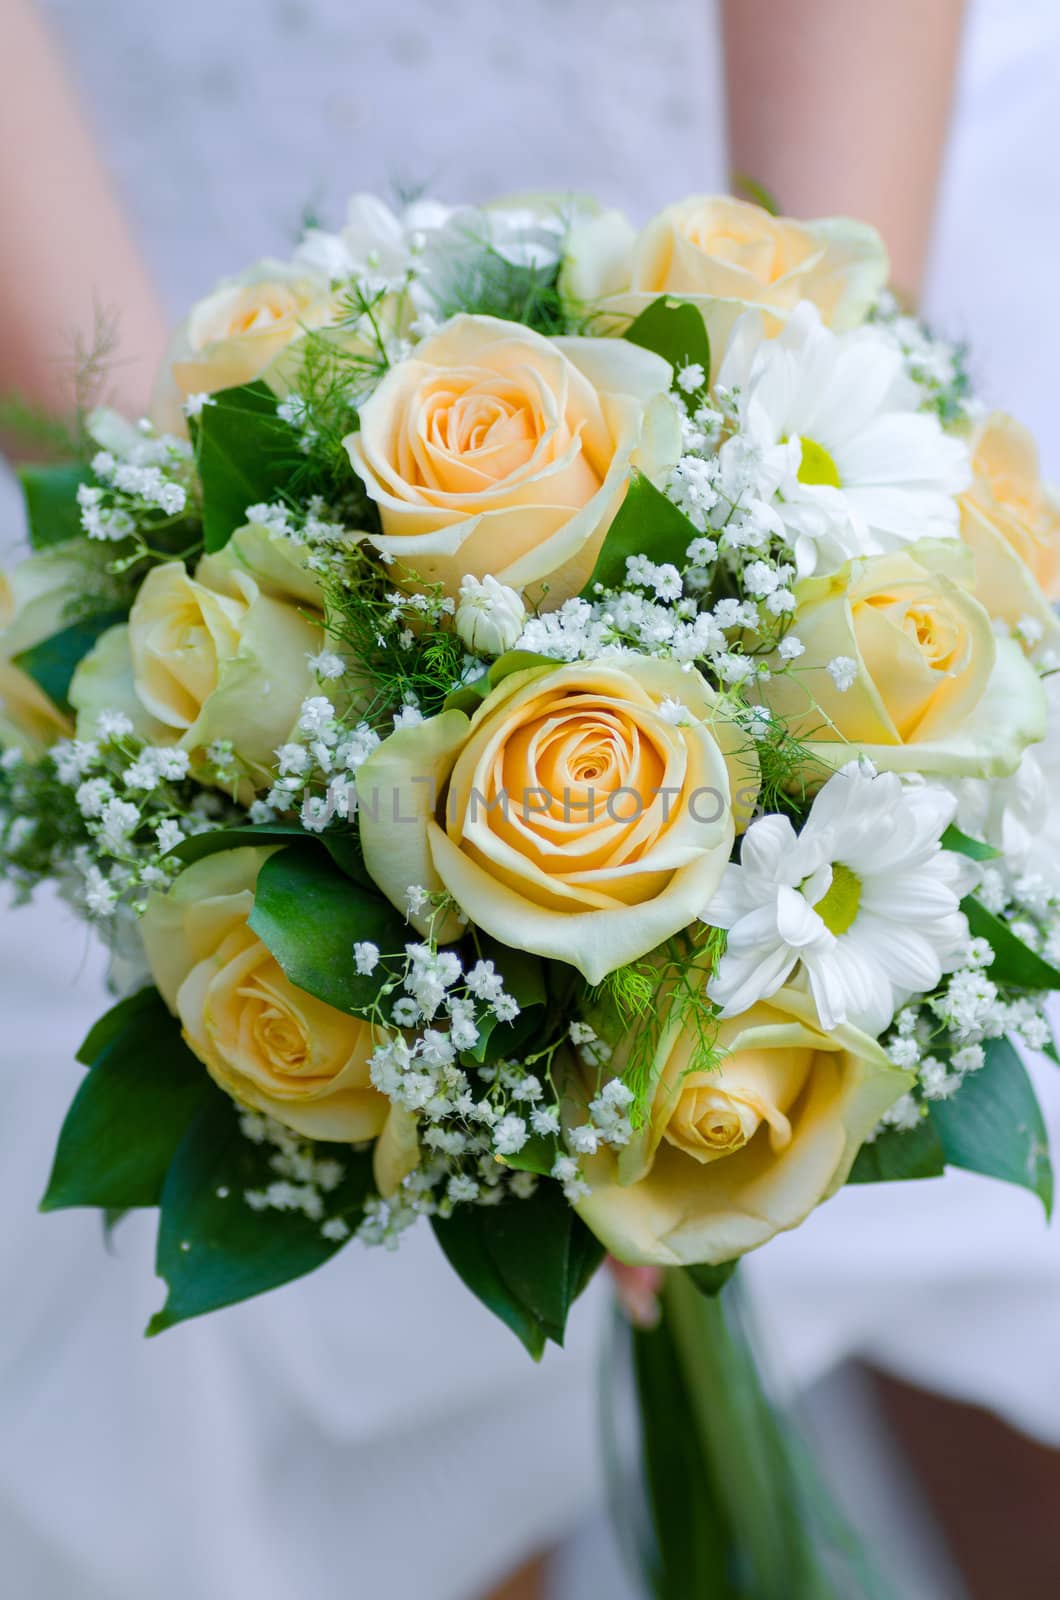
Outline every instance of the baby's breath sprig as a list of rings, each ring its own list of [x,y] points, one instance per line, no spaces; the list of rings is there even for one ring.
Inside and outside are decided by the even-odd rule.
[[[629,1118],[634,1129],[642,1126],[650,1113],[656,1059],[661,1041],[674,1027],[687,1032],[690,1042],[688,1072],[713,1071],[721,1057],[717,1044],[718,1028],[716,1008],[706,995],[706,983],[717,952],[715,941],[719,931],[699,923],[668,941],[644,961],[618,970],[587,993],[582,1015],[595,1036],[605,1043],[606,1052],[582,1053],[582,1060],[598,1070],[597,1093],[603,1088],[602,1064],[606,1061],[610,1075],[618,1075],[630,1094]]]

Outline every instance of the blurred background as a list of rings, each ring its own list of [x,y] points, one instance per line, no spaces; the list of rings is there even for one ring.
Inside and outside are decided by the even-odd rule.
[[[727,188],[732,169],[763,181],[793,215],[861,214],[883,229],[901,289],[947,337],[968,339],[976,388],[1037,432],[1047,474],[1060,474],[1060,333],[1053,276],[1060,249],[1054,154],[1060,146],[1060,9],[1050,0],[731,0],[722,13],[707,0],[529,0],[515,9],[480,0],[232,0],[224,6],[201,0],[0,0],[0,53],[6,65],[0,134],[0,388],[60,406],[74,337],[90,328],[95,308],[124,313],[113,387],[126,406],[143,407],[167,329],[219,278],[263,254],[289,255],[307,216],[338,227],[353,190],[476,202],[522,189],[587,190],[640,222],[683,195]],[[610,1295],[601,1281],[575,1316],[570,1349],[537,1368],[465,1292],[422,1229],[395,1256],[348,1250],[315,1277],[147,1344],[140,1331],[160,1300],[149,1218],[130,1218],[105,1247],[95,1215],[36,1215],[59,1122],[80,1074],[73,1051],[102,1005],[102,958],[83,926],[44,895],[31,911],[0,911],[0,1204],[0,1590],[12,1600],[334,1600],[364,1593],[390,1600],[618,1600],[628,1592],[603,1516],[594,1376]],[[905,1597],[1014,1600],[1060,1591],[1060,1241],[1028,1194],[953,1173],[944,1181],[848,1191],[750,1263],[758,1318],[781,1388],[801,1406],[830,1475]],[[0,464],[0,560],[16,558],[23,532],[15,480]],[[1035,1065],[1036,1082],[1054,1131],[1060,1128],[1060,1072]]]

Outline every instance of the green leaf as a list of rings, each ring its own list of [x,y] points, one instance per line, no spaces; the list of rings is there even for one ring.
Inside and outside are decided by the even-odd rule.
[[[1048,991],[1060,989],[1060,971],[1047,962],[1014,934],[1008,926],[973,897],[967,897],[962,903],[971,934],[986,939],[994,950],[994,959],[987,972],[993,982],[1007,987]]]
[[[847,1181],[851,1183],[863,1183],[923,1179],[943,1175],[946,1157],[935,1126],[929,1117],[925,1117],[911,1130],[886,1129],[875,1140],[862,1146]]]
[[[371,1013],[381,988],[391,975],[384,959],[371,975],[359,975],[354,968],[353,944],[360,941],[373,941],[386,958],[403,952],[408,930],[403,918],[386,900],[340,873],[317,846],[309,843],[288,846],[266,860],[258,877],[249,926],[267,946],[291,982],[341,1011],[353,1014]]]
[[[710,1297],[717,1296],[736,1272],[739,1262],[735,1259],[717,1265],[701,1264],[684,1268],[687,1275],[701,1293]]]
[[[320,1224],[299,1211],[255,1210],[245,1200],[246,1191],[264,1189],[276,1176],[269,1163],[275,1152],[269,1144],[252,1144],[240,1131],[238,1107],[216,1090],[188,1129],[169,1170],[162,1194],[156,1269],[169,1288],[165,1305],[151,1320],[146,1331],[152,1336],[182,1321],[250,1298],[304,1275],[325,1263],[343,1244],[323,1237]],[[344,1146],[322,1146],[348,1166],[344,1180],[328,1197],[328,1217],[342,1217],[351,1232],[358,1226],[371,1185],[371,1154]]]
[[[68,690],[76,668],[106,630],[115,624],[125,620],[126,613],[112,609],[79,620],[12,658],[16,665],[36,682],[48,697],[59,707],[69,709]]]
[[[633,322],[624,336],[627,340],[661,356],[673,367],[675,384],[679,369],[690,364],[700,364],[704,373],[704,383],[696,390],[682,396],[691,403],[708,388],[711,365],[711,352],[709,336],[701,313],[697,307],[687,302],[663,295],[646,308]]]
[[[102,1219],[105,1246],[110,1249],[113,1233],[120,1224],[129,1213],[129,1208],[122,1208],[108,1207],[103,1210]]]
[[[149,985],[120,1001],[95,1022],[76,1053],[75,1060],[90,1068],[122,1034],[133,1027],[142,1026],[148,1029],[153,1025],[163,1027],[169,1014],[156,988]]]
[[[486,1213],[479,1208],[460,1206],[449,1219],[432,1219],[433,1230],[451,1267],[479,1300],[514,1332],[534,1360],[539,1360],[545,1351],[546,1336],[537,1318],[509,1289],[493,1256],[481,1219]]]
[[[650,1505],[654,1547],[642,1557],[654,1600],[690,1600],[701,1595],[716,1600],[738,1600],[747,1593],[734,1574],[733,1536],[708,1449],[694,1421],[695,1406],[673,1331],[664,1315],[655,1328],[634,1330],[632,1335],[644,1478]]]
[[[277,415],[277,395],[262,381],[218,391],[200,413],[196,436],[196,457],[202,485],[204,545],[208,553],[222,549],[235,530],[246,523],[246,510],[251,505],[272,500],[285,485],[299,460],[292,431]]]
[[[93,475],[87,467],[70,464],[57,465],[27,465],[19,468],[18,475],[23,492],[30,542],[38,551],[82,536],[77,490],[81,485],[92,481]]]
[[[507,652],[494,661],[488,669],[470,682],[462,685],[451,691],[443,703],[443,710],[460,710],[471,716],[494,689],[513,673],[539,667],[556,668],[561,664],[556,660],[533,651],[513,650]]]
[[[987,844],[965,834],[951,823],[941,836],[940,844],[943,848],[963,855],[977,861],[987,861],[1000,858],[1002,852]]]
[[[684,562],[689,543],[699,536],[693,525],[678,508],[641,473],[634,472],[624,500],[608,531],[590,578],[581,592],[583,598],[594,599],[594,586],[599,583],[605,588],[622,588],[626,580],[626,561],[629,556],[645,555],[657,563],[671,562],[680,567]]]
[[[930,1115],[948,1164],[1027,1188],[1040,1198],[1048,1216],[1052,1210],[1053,1178],[1044,1119],[1031,1081],[1015,1048],[1006,1038],[987,1040],[985,1066],[967,1075],[951,1099],[931,1102]]]
[[[519,1151],[504,1157],[504,1164],[512,1169],[531,1172],[543,1176],[549,1176],[560,1150],[556,1137],[532,1134]]]
[[[189,865],[203,857],[229,849],[248,846],[288,845],[295,842],[322,847],[345,874],[366,887],[372,888],[371,881],[364,866],[355,830],[328,830],[318,835],[311,835],[298,823],[273,822],[266,824],[241,826],[210,830],[186,837],[169,854]]]
[[[468,683],[459,685],[447,695],[443,703],[443,711],[458,710],[471,717],[477,710],[491,690],[488,673],[484,673]]]
[[[754,204],[765,210],[772,216],[777,217],[781,216],[781,207],[779,202],[770,190],[758,180],[748,174],[734,173],[731,178],[731,188],[733,193],[738,196],[742,193]]]
[[[182,1041],[179,1026],[153,990],[151,1004],[136,996],[112,1031],[72,1103],[61,1132],[49,1184],[40,1208],[45,1211],[77,1206],[97,1206],[115,1210],[158,1204],[169,1166],[191,1120],[208,1097],[215,1092],[205,1068]]]
[[[545,1180],[529,1199],[506,1198],[500,1205],[487,1207],[458,1206],[449,1219],[432,1218],[433,1229],[449,1262],[476,1296],[515,1332],[533,1357],[539,1360],[548,1339],[562,1345],[569,1308],[587,1284],[604,1255],[603,1248],[568,1205],[558,1185]]]

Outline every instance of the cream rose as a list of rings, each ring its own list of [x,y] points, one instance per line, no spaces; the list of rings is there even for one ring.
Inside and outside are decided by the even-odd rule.
[[[761,690],[764,698],[820,763],[836,768],[863,752],[880,768],[929,774],[998,777],[1014,772],[1027,745],[1045,737],[1046,699],[1039,678],[1015,644],[995,637],[989,616],[972,592],[975,571],[969,552],[955,541],[923,542],[896,553],[854,560],[832,576],[808,579],[797,586],[793,629],[805,652]]]
[[[151,414],[161,429],[182,435],[186,430],[182,402],[191,395],[209,394],[258,379],[309,328],[323,327],[336,319],[338,305],[326,277],[303,267],[266,259],[237,277],[225,281],[194,306],[172,340],[156,384]]]
[[[456,597],[462,578],[490,576],[553,607],[578,592],[588,577],[635,465],[654,478],[674,464],[681,450],[678,415],[669,395],[671,368],[657,356],[624,343],[578,338],[548,339],[520,325],[485,317],[460,315],[418,346],[413,357],[394,366],[360,410],[360,430],[345,440],[353,465],[379,509],[383,535],[374,542],[410,573]]]
[[[447,892],[472,922],[508,946],[568,962],[594,984],[621,964],[635,960],[690,924],[721,878],[737,827],[749,819],[758,787],[740,736],[720,716],[715,696],[699,675],[662,660],[630,656],[619,661],[512,670],[487,696],[472,718],[456,709],[388,737],[356,775],[365,866],[384,893],[403,910],[410,885]],[[677,722],[663,712],[667,700],[685,708]],[[460,925],[451,915],[439,936],[456,937]]]
[[[26,558],[7,576],[0,572],[0,745],[21,748],[28,757],[38,757],[55,739],[73,732],[72,720],[13,659],[68,626],[67,608],[84,588],[85,566],[58,547]]]
[[[264,1113],[308,1138],[349,1143],[379,1138],[375,1164],[390,1182],[393,1151],[387,1129],[390,1112],[389,1101],[370,1085],[369,1062],[377,1041],[371,1023],[336,1010],[291,983],[267,948],[248,926],[258,874],[271,849],[241,848],[206,856],[183,871],[166,893],[152,893],[140,925],[147,958],[160,993],[181,1024],[185,1041],[221,1088],[241,1104]]]
[[[234,531],[224,549],[224,560],[246,571],[257,583],[263,594],[323,614],[325,607],[325,594],[319,578],[306,563],[312,551],[310,547],[261,524],[249,523]]]
[[[622,1262],[676,1266],[726,1262],[764,1244],[777,1233],[795,1227],[845,1182],[860,1146],[885,1112],[913,1082],[912,1075],[896,1069],[875,1040],[847,1024],[825,1033],[807,994],[789,986],[737,1018],[721,1023],[717,1043],[723,1058],[707,1071],[697,1068],[696,1052],[701,1033],[677,1012],[663,1026],[652,1067],[653,1092],[648,1119],[625,1149],[599,1153],[582,1164],[590,1193],[576,1204],[582,1219]],[[620,1044],[612,1065],[619,1072],[629,1048]],[[597,1092],[595,1077],[574,1098]]]
[[[767,313],[767,331],[773,332],[801,300],[814,302],[826,324],[841,330],[859,325],[887,281],[888,259],[881,239],[873,227],[846,219],[828,219],[804,223],[772,216],[760,207],[726,197],[694,196],[662,211],[638,235],[619,213],[609,212],[572,229],[562,279],[565,294],[576,303],[596,308],[607,317],[635,317],[663,293],[694,303],[702,309],[717,360],[738,315],[749,306]]]
[[[90,734],[101,711],[117,708],[130,716],[137,734],[155,744],[178,744],[195,756],[216,740],[230,740],[254,787],[267,782],[274,753],[294,729],[302,702],[317,687],[307,659],[324,645],[323,625],[305,616],[303,607],[270,597],[233,554],[203,558],[193,579],[179,561],[154,567],[140,588],[126,624],[108,630],[77,669],[69,692],[83,733]]]
[[[1060,628],[1053,605],[1060,600],[1060,500],[1054,490],[1041,482],[1037,445],[1029,431],[1008,415],[993,412],[978,425],[971,440],[974,477],[973,486],[961,499],[961,536],[976,558],[976,594],[988,611],[1014,628],[1029,622],[1032,633],[1027,642],[1060,653]]]

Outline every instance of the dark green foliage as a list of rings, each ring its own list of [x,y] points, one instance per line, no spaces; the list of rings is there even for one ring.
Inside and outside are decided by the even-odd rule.
[[[557,1183],[543,1179],[530,1199],[507,1199],[495,1207],[459,1206],[448,1219],[434,1218],[431,1223],[448,1261],[472,1292],[512,1330],[535,1359],[539,1359],[549,1338],[562,1345],[569,1309],[591,1278],[603,1256],[603,1248],[568,1205]]]

